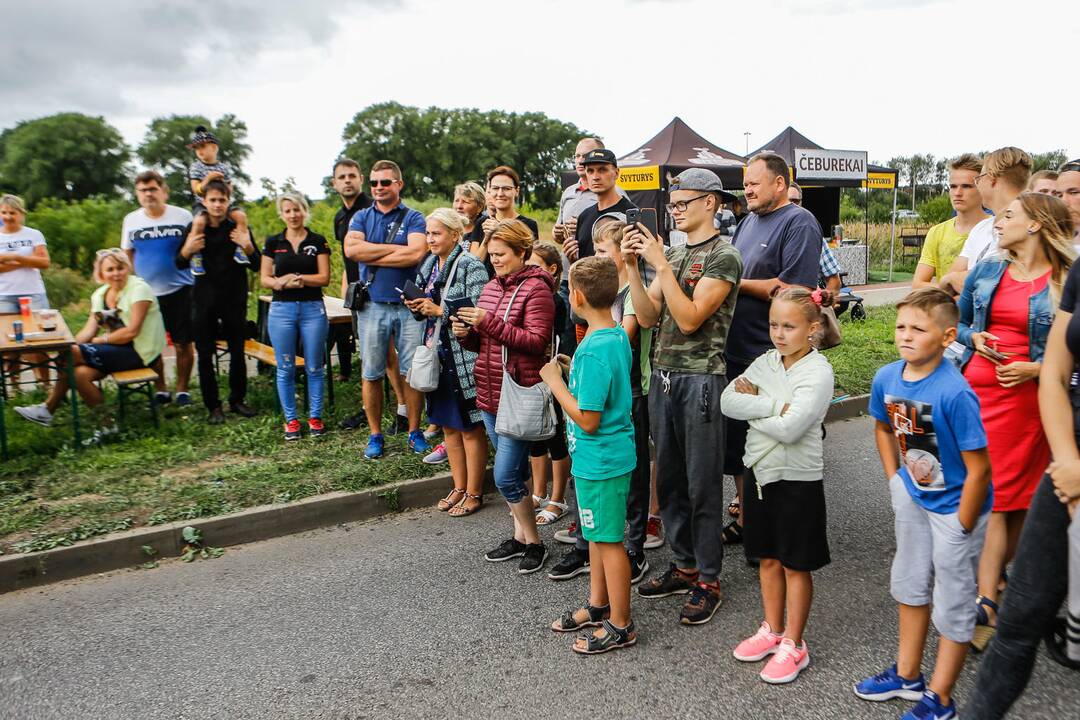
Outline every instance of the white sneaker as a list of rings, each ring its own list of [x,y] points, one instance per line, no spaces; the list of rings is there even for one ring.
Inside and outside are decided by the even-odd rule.
[[[45,403],[35,405],[19,407],[14,408],[15,412],[25,419],[43,426],[50,426],[54,416],[48,410]]]
[[[119,434],[119,427],[115,424],[111,426],[106,426],[95,430],[91,436],[83,440],[82,444],[87,447],[90,447],[102,444],[106,440],[111,437]]]

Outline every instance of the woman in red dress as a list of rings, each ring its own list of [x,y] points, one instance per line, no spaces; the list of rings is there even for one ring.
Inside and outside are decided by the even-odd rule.
[[[1015,200],[995,221],[999,254],[978,264],[967,278],[960,301],[961,319],[958,336],[966,347],[964,374],[979,398],[993,475],[993,506],[978,572],[979,623],[971,645],[981,651],[993,635],[1001,575],[1015,550],[1033,493],[1050,461],[1049,447],[1040,422],[1037,380],[1049,330],[1062,285],[1075,255],[1065,205],[1056,198],[1028,193]]]

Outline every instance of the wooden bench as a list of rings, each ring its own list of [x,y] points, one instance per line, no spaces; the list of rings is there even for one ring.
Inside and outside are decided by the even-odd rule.
[[[273,347],[259,342],[253,339],[245,339],[243,349],[245,356],[250,357],[260,363],[276,369],[278,365]],[[219,364],[220,358],[228,353],[228,347],[226,341],[217,339],[215,357],[215,369],[220,375]],[[304,406],[307,407],[308,401],[308,394],[306,376],[306,372],[297,372],[303,383]],[[298,371],[303,371],[305,367],[304,357],[296,356],[294,368]],[[275,399],[280,408],[280,400],[275,392]]]
[[[917,261],[921,255],[922,247],[929,229],[926,227],[905,227],[900,229],[901,253],[901,262],[905,262],[909,259],[913,259]]]
[[[143,395],[147,398],[154,427],[157,428],[159,424],[156,410],[155,391],[154,385],[159,376],[157,372],[149,367],[111,373],[110,377],[116,384],[118,388],[119,410],[118,424],[122,429],[125,418],[127,398],[131,395]]]

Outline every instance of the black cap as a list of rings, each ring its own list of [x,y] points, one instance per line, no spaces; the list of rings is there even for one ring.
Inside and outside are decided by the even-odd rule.
[[[604,148],[599,148],[588,152],[582,161],[583,165],[605,163],[618,166],[616,157],[611,150]]]
[[[212,143],[219,146],[218,139],[204,126],[200,125],[196,127],[187,148],[193,148],[206,143]]]

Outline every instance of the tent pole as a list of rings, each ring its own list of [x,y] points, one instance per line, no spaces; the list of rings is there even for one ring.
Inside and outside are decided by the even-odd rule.
[[[897,202],[897,189],[894,177],[894,192],[893,207],[891,223],[890,248],[889,274],[888,279],[891,283],[893,276],[894,255],[895,247],[896,214]]]
[[[867,248],[867,252],[864,261],[864,274],[867,284],[869,284],[869,249],[870,245],[868,223],[868,201],[870,189],[868,181],[864,181],[866,186],[863,188],[864,192],[864,243]]]

